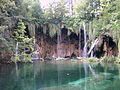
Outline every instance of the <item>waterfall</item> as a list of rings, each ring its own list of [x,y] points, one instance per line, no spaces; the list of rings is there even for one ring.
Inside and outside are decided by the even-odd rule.
[[[18,41],[16,44],[15,56],[18,56]]]
[[[16,43],[15,56],[16,57],[15,60],[15,66],[16,74],[18,77],[18,67],[16,59],[18,57],[18,42]]]
[[[59,52],[60,54],[59,50],[60,44],[59,34],[59,30],[57,33],[57,57],[59,57]]]
[[[61,42],[61,30],[59,30],[57,34],[57,57],[60,58],[61,58],[61,44],[60,46]]]
[[[83,53],[83,57],[87,57],[87,38],[86,29],[85,22],[83,23],[84,35],[84,44]]]
[[[92,51],[95,46],[99,41],[97,38],[94,42],[94,44],[93,42],[88,52],[88,56],[91,52],[92,54]]]
[[[94,54],[92,49],[90,56],[90,57],[94,57],[94,55],[92,54]]]
[[[81,29],[79,27],[79,57],[81,57]]]

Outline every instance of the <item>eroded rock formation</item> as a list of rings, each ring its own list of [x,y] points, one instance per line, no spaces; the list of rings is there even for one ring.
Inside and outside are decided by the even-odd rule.
[[[37,36],[36,39],[37,37],[37,43],[39,47],[39,54],[41,58],[45,58],[49,57],[47,58],[58,57],[77,57],[82,56],[83,52],[84,44],[85,46],[84,41],[84,31],[82,28],[80,31],[80,36],[73,32],[70,32],[69,36],[68,33],[68,29],[65,27],[61,29],[60,38],[56,32],[56,35],[54,37],[50,37],[49,34],[44,34],[42,30],[41,31],[42,27],[39,27],[36,32]],[[93,51],[94,57],[98,57],[99,58],[105,56],[117,56],[118,54],[118,49],[116,44],[113,40],[111,36],[107,35],[103,35],[99,36],[99,42],[95,46]],[[89,50],[89,47],[86,48]],[[88,35],[87,38],[88,39],[89,39]],[[80,46],[79,44],[80,41]],[[39,30],[39,34],[38,32]],[[59,39],[61,40],[58,40]]]
[[[26,28],[26,32],[25,34],[29,37],[31,37],[35,35],[36,42],[37,46],[36,48],[39,53],[39,57],[41,58],[45,58],[62,57],[75,57],[82,56],[83,52],[84,44],[85,46],[84,39],[84,31],[85,30],[81,29],[79,34],[77,34],[69,30],[65,27],[61,29],[59,34],[59,36],[57,32],[54,36],[51,37],[49,33],[50,31],[48,27],[47,28],[46,33],[44,33],[43,29],[43,25],[38,24],[29,22],[30,21],[22,20],[25,22]],[[116,43],[115,43],[110,35],[101,35],[99,38],[99,42],[94,48],[94,56],[99,58],[103,56],[117,56],[118,54],[118,49]],[[9,41],[11,41],[8,39],[12,38],[12,33],[16,27],[17,23],[19,19],[14,17],[13,18],[9,18],[9,20],[5,18],[0,18],[3,20],[0,23],[1,26],[5,26],[6,27],[5,30],[6,30],[4,34],[3,32],[4,37]],[[10,51],[11,52],[0,52],[0,57],[7,58],[12,58],[10,57],[14,55],[14,52]],[[87,36],[87,41],[89,38],[87,34]],[[89,47],[86,48],[89,49]],[[35,30],[35,34],[34,32]],[[58,39],[59,37],[59,41]]]
[[[80,31],[81,35],[80,33],[80,36],[73,32],[69,32],[70,34],[68,35],[68,29],[65,27],[61,29],[60,34],[57,33],[53,36],[55,37],[51,37],[50,38],[49,33],[44,34],[42,30],[42,28],[40,25],[38,28],[37,26],[36,33],[37,43],[39,47],[38,48],[39,54],[41,58],[43,58],[50,57],[48,58],[57,57],[75,57],[75,56],[77,57],[81,55],[83,50],[84,44],[84,35],[83,35],[84,33],[82,29]],[[80,42],[80,47],[79,44],[79,40]]]
[[[109,35],[102,35],[99,37],[99,41],[97,45],[95,46],[94,51],[94,56],[99,58],[103,56],[118,56],[118,48],[115,42],[116,41],[113,41],[112,37]]]

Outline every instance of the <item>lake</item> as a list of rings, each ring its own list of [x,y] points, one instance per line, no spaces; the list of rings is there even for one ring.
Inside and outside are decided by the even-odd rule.
[[[92,64],[86,63],[85,62],[83,63],[76,61],[51,61],[49,62],[36,62],[32,64],[31,63],[17,64],[18,65],[12,64],[6,64],[0,65],[0,90],[120,90],[120,67],[119,65],[111,64],[104,64],[96,63]]]

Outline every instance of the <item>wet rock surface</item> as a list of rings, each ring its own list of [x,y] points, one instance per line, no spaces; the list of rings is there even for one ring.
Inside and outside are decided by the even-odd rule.
[[[101,35],[99,39],[99,41],[97,45],[95,46],[94,51],[94,56],[99,58],[103,56],[118,56],[118,49],[117,45],[113,39],[110,35]]]

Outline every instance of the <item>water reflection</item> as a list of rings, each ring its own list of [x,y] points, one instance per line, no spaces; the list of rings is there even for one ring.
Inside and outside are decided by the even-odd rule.
[[[54,62],[49,62],[43,63],[45,62],[40,63],[28,64],[18,64],[17,70],[14,64],[12,65],[0,65],[0,90],[118,90],[120,87],[119,83],[120,83],[120,77],[119,73],[120,69],[119,66],[112,64],[91,64],[89,68],[89,65],[75,62],[65,61],[58,61]],[[97,76],[97,79],[94,75],[92,70],[91,72],[91,68],[92,68]]]

